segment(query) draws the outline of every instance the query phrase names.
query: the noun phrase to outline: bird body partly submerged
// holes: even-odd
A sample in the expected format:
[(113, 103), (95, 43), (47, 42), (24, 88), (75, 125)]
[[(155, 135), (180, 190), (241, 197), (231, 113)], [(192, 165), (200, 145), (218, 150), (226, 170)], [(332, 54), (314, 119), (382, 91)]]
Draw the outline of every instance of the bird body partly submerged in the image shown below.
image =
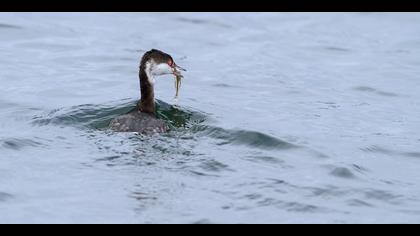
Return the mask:
[(168, 129), (167, 125), (163, 121), (156, 118), (154, 114), (146, 113), (137, 110), (132, 112), (118, 117), (111, 121), (110, 125), (110, 129), (117, 132), (128, 132), (149, 133), (162, 133), (167, 131)]

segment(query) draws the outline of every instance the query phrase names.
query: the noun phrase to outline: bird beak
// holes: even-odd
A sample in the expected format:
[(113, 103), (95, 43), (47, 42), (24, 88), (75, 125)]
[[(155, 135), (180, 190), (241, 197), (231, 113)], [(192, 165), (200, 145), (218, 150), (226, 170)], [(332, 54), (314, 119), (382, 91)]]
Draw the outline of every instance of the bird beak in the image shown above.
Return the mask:
[(187, 70), (179, 66), (175, 63), (174, 64), (174, 68), (182, 71), (186, 71)]
[(181, 71), (186, 71), (184, 68), (180, 67), (174, 63), (172, 68), (173, 70), (173, 74), (176, 76), (183, 77), (183, 74), (182, 76)]

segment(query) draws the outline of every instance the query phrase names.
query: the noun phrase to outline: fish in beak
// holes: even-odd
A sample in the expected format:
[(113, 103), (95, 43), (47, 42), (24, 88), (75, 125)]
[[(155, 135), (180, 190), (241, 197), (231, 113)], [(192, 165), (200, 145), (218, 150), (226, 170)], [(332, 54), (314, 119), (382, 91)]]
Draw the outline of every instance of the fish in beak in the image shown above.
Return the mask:
[(187, 70), (179, 66), (175, 63), (173, 63), (173, 73), (175, 76), (175, 86), (176, 90), (175, 99), (179, 98), (178, 97), (179, 91), (179, 89), (181, 85), (181, 79), (183, 78), (183, 74), (182, 76), (181, 71), (185, 71)]

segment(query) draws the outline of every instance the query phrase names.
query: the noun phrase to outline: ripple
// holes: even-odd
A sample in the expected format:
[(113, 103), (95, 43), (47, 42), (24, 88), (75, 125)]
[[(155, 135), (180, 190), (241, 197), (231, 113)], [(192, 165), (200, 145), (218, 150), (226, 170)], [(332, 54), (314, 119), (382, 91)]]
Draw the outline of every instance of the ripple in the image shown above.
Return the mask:
[(179, 21), (183, 22), (187, 22), (188, 23), (201, 25), (205, 24), (218, 26), (224, 28), (232, 28), (231, 26), (226, 24), (213, 21), (202, 19), (192, 18), (180, 17), (175, 18)]
[(8, 139), (4, 139), (0, 140), (1, 147), (7, 149), (16, 150), (20, 150), (27, 147), (34, 147), (45, 146), (42, 143), (34, 141), (30, 139), (25, 139), (12, 138)]
[[(46, 114), (37, 116), (33, 118), (32, 124), (42, 126), (48, 125), (71, 126), (81, 128), (86, 128), (104, 130), (108, 128), (108, 126), (112, 119), (120, 115), (128, 113), (134, 110), (138, 101), (125, 99), (120, 101), (107, 104), (87, 104), (65, 108), (57, 109)], [(164, 120), (173, 128), (187, 127), (204, 121), (206, 117), (203, 113), (189, 110), (174, 106), (161, 101), (156, 101), (157, 117)]]
[(324, 48), (329, 51), (343, 52), (347, 52), (351, 51), (350, 49), (339, 47), (333, 46), (329, 46)]
[(352, 88), (357, 91), (358, 91), (374, 93), (378, 95), (390, 97), (397, 97), (398, 95), (398, 94), (390, 92), (380, 91), (376, 89), (370, 87), (364, 86), (360, 86), (358, 87)]
[(333, 102), (329, 102), (317, 101), (317, 103), (322, 104), (322, 106), (318, 108), (321, 109), (327, 110), (330, 109), (336, 109), (340, 108), (340, 105), (337, 105), (337, 104)]
[(369, 189), (364, 191), (364, 197), (368, 199), (375, 200), (383, 201), (388, 203), (396, 205), (400, 203), (402, 201), (400, 201), (403, 196), (394, 194), (388, 191), (382, 190)]
[(367, 202), (357, 199), (352, 199), (347, 201), (347, 204), (351, 206), (364, 207), (373, 207), (373, 205)]
[(410, 157), (420, 158), (420, 152), (403, 152), (405, 153), (400, 153), (405, 156)]
[(324, 197), (322, 198), (331, 197), (342, 197), (347, 195), (351, 191), (343, 190), (336, 186), (316, 187), (297, 187), (297, 186), (294, 188), (302, 189), (310, 192), (309, 196), (314, 197)]
[(152, 195), (148, 193), (140, 192), (134, 192), (130, 195), (134, 198), (139, 201), (153, 200), (157, 200), (158, 199), (157, 197)]
[(285, 203), (284, 204), (284, 209), (285, 207), (288, 211), (301, 212), (311, 213), (318, 212), (323, 212), (327, 211), (326, 209), (313, 205), (296, 202), (287, 202)]
[(361, 166), (356, 164), (352, 164), (353, 169), (358, 172), (361, 173), (365, 173), (369, 171), (367, 168)]
[[(189, 133), (200, 136), (207, 136), (221, 141), (217, 145), (240, 145), (267, 150), (285, 150), (298, 148), (298, 146), (269, 135), (257, 131), (239, 130), (228, 130), (218, 127), (203, 125), (202, 124), (207, 118), (205, 113), (192, 110), (171, 105), (161, 101), (157, 101), (157, 116), (168, 123), (175, 134), (167, 134), (161, 135), (167, 139), (178, 139), (184, 135)], [(117, 116), (131, 111), (135, 108), (137, 101), (125, 99), (114, 103), (98, 105), (99, 104), (88, 104), (55, 110), (43, 115), (33, 117), (32, 124), (42, 126), (47, 125), (70, 126), (85, 129), (107, 130), (110, 121)], [(175, 147), (164, 145), (160, 142), (150, 146), (156, 149), (160, 149), (160, 153), (165, 153), (170, 150), (172, 151)], [(210, 165), (206, 168), (212, 168)]]
[[(250, 156), (244, 157), (248, 160), (255, 162), (264, 162), (270, 164), (281, 164), (279, 165), (285, 164), (285, 161), (279, 159), (271, 156), (255, 156), (254, 155)], [(290, 167), (292, 168), (291, 165)]]
[(218, 127), (206, 126), (207, 125), (193, 126), (193, 130), (202, 134), (216, 139), (223, 140), (222, 142), (217, 145), (226, 145), (228, 144), (243, 145), (256, 148), (267, 149), (285, 150), (290, 149), (297, 148), (299, 147), (295, 145), (282, 140), (260, 132), (255, 131), (239, 130), (229, 130)]
[(110, 105), (99, 105), (89, 104), (77, 106), (72, 107), (68, 108), (57, 109), (48, 113), (49, 114), (34, 117), (32, 124), (41, 126), (48, 125), (59, 125), (79, 127), (87, 127), (101, 129), (107, 127), (109, 123), (112, 119), (120, 114), (128, 113), (130, 111), (135, 107), (131, 101), (120, 106)]
[(395, 153), (394, 151), (387, 149), (374, 145), (370, 146), (364, 148), (361, 148), (361, 150), (367, 152), (378, 153), (382, 154), (391, 155)]
[(230, 88), (234, 87), (234, 86), (224, 83), (216, 83), (212, 85), (212, 86), (220, 88)]
[(356, 177), (352, 172), (352, 171), (347, 168), (343, 167), (338, 167), (334, 169), (330, 172), (330, 176), (331, 175), (342, 178), (351, 179), (355, 178)]
[(108, 161), (106, 162), (117, 160), (121, 158), (123, 156), (114, 155), (113, 156), (109, 156), (101, 158), (96, 159), (95, 161), (99, 162), (102, 161)]
[(0, 28), (15, 29), (22, 29), (22, 27), (15, 25), (10, 24), (0, 23)]
[(13, 198), (14, 196), (10, 194), (4, 192), (0, 192), (0, 202), (6, 201)]
[(391, 156), (398, 155), (406, 157), (409, 157), (420, 158), (420, 152), (412, 151), (406, 152), (408, 151), (403, 152), (399, 151), (396, 151), (392, 150), (377, 146), (378, 145), (374, 145), (363, 148), (361, 148), (361, 150), (366, 152), (377, 153)]
[(231, 169), (230, 169), (228, 165), (222, 163), (215, 160), (207, 160), (209, 161), (205, 161), (202, 163), (200, 165), (201, 168), (207, 171), (215, 172), (228, 171), (235, 171)]
[(195, 125), (202, 123), (208, 119), (208, 114), (204, 113), (204, 112), (172, 105), (158, 100), (156, 104), (157, 113), (157, 117), (166, 121), (174, 128), (189, 128)]
[(208, 219), (202, 219), (197, 221), (196, 221), (191, 224), (212, 224), (212, 222)]
[[(137, 204), (135, 211), (137, 211), (141, 212), (148, 208), (149, 206), (154, 204), (159, 200), (158, 195), (153, 191), (149, 192), (139, 191), (134, 191), (130, 193), (129, 196), (130, 197), (136, 200)], [(140, 186), (135, 186), (138, 187), (142, 187)]]
[(244, 195), (244, 198), (251, 200), (255, 200), (263, 198), (263, 195), (258, 193), (251, 193), (253, 194), (248, 194)]
[(260, 207), (265, 207), (270, 206), (275, 207), (291, 212), (313, 213), (322, 213), (328, 212), (332, 211), (326, 208), (300, 202), (292, 201), (285, 201), (273, 198), (265, 198), (265, 199), (258, 201), (257, 204)]
[(189, 170), (188, 172), (193, 175), (199, 177), (221, 177), (218, 175), (205, 173), (200, 171), (193, 170)]

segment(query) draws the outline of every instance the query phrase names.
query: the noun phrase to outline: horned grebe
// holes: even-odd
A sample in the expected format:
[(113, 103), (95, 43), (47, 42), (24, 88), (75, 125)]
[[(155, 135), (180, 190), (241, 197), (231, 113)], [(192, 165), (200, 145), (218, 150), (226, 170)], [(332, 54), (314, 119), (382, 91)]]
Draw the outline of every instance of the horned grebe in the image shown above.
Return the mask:
[(139, 73), (141, 98), (136, 107), (136, 110), (130, 113), (118, 117), (112, 120), (109, 126), (111, 130), (119, 132), (130, 132), (149, 133), (166, 132), (168, 129), (167, 125), (163, 121), (156, 118), (155, 110), (154, 89), (155, 77), (160, 75), (173, 74), (180, 77), (181, 75), (179, 70), (186, 70), (176, 65), (171, 56), (161, 51), (153, 49), (144, 54), (141, 60)]

